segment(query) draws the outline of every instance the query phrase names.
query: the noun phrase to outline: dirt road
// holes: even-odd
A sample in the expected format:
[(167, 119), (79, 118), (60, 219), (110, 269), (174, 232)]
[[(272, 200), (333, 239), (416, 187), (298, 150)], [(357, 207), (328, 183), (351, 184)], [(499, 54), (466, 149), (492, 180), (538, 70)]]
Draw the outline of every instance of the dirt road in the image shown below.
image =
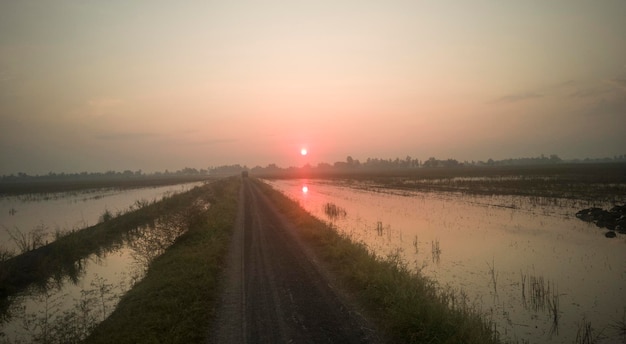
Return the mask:
[(370, 343), (379, 341), (368, 323), (343, 301), (312, 254), (300, 241), (295, 233), (295, 229), (275, 208), (252, 181), (244, 177), (240, 195), (240, 206), (232, 244), (229, 254), (223, 292), (216, 323), (209, 337), (211, 342), (220, 343)]

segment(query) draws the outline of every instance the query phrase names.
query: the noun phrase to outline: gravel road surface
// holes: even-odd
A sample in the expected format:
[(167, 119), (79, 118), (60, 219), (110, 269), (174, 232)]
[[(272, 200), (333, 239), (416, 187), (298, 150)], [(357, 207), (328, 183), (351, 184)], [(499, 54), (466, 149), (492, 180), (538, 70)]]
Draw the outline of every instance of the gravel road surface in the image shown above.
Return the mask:
[(298, 238), (295, 227), (284, 218), (251, 180), (243, 178), (238, 216), (224, 276), (222, 297), (218, 309), (218, 317), (209, 336), (210, 342), (217, 343), (378, 343), (379, 339), (372, 326), (349, 305), (333, 285), (332, 280), (307, 247)]

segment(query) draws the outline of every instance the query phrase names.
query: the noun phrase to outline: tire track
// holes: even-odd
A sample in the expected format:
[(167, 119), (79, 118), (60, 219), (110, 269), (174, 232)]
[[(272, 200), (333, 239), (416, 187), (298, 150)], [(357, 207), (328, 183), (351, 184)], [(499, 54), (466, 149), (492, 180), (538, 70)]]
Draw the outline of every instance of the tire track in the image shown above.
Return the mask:
[(221, 303), (218, 309), (218, 317), (210, 337), (212, 342), (221, 343), (364, 343), (377, 342), (362, 318), (356, 316), (345, 304), (298, 239), (291, 224), (285, 221), (272, 204), (250, 180), (244, 178), (240, 194), (240, 206), (234, 235), (228, 258)]

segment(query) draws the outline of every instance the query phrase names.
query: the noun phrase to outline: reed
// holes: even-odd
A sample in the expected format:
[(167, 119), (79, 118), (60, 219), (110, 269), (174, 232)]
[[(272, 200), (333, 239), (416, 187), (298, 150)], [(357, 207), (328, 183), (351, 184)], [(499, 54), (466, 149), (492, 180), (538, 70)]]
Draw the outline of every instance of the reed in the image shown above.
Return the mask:
[(548, 297), (547, 302), (548, 309), (552, 323), (550, 333), (551, 335), (555, 334), (558, 335), (559, 333), (560, 306), (560, 299), (557, 288), (555, 287), (550, 297)]
[(626, 343), (626, 306), (623, 310), (623, 313), (621, 319), (615, 320), (610, 326), (614, 331), (616, 335), (616, 336), (621, 342), (622, 343)]
[(431, 241), (431, 255), (433, 263), (439, 263), (440, 259), (440, 254), (441, 256), (442, 251), (440, 247), (440, 243), (438, 239), (433, 240), (435, 241)]
[(593, 336), (593, 330), (591, 326), (591, 322), (585, 319), (578, 323), (578, 328), (575, 340), (575, 344), (591, 344), (595, 343), (595, 339)]
[(487, 265), (489, 269), (489, 274), (491, 277), (491, 283), (493, 287), (494, 295), (496, 297), (498, 293), (497, 288), (498, 272), (495, 271), (495, 259), (492, 259), (492, 261), (491, 266), (487, 261)]
[(344, 208), (340, 207), (333, 203), (326, 203), (324, 206), (324, 211), (327, 216), (332, 220), (335, 220), (339, 218), (345, 218), (347, 214), (346, 210)]

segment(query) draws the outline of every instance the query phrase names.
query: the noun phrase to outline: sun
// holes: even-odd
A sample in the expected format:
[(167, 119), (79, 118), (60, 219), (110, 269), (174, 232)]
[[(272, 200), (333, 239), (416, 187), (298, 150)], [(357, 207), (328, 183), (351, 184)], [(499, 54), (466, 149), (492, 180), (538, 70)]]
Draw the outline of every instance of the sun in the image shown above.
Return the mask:
[(300, 151), (300, 153), (302, 156), (306, 156), (308, 153), (307, 149), (306, 148), (302, 148)]

